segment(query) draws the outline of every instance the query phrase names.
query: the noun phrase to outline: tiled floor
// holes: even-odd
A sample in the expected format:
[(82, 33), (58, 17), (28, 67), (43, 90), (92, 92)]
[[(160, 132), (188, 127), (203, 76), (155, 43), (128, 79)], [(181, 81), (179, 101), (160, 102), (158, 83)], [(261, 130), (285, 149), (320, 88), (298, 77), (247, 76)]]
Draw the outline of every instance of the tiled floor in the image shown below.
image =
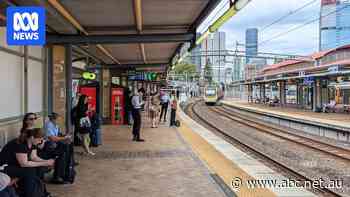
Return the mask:
[[(49, 191), (56, 196), (65, 197), (114, 197), (118, 196), (125, 197), (133, 197), (150, 196), (154, 197), (179, 196), (183, 197), (188, 196), (225, 196), (219, 187), (210, 176), (210, 172), (198, 159), (176, 130), (165, 125), (161, 125), (158, 129), (150, 129), (146, 120), (146, 124), (142, 131), (142, 137), (147, 141), (142, 143), (131, 141), (131, 129), (127, 126), (103, 126), (103, 145), (93, 150), (97, 155), (89, 157), (76, 154), (80, 164), (77, 168), (78, 175), (74, 185), (48, 185)], [(76, 151), (78, 153), (82, 151), (79, 146)]]

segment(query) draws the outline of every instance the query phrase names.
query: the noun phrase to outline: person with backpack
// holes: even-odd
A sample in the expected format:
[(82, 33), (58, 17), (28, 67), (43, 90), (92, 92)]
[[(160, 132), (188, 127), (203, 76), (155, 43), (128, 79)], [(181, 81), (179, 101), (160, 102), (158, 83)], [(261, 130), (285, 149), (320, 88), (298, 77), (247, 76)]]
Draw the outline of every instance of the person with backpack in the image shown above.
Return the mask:
[(5, 166), (3, 172), (12, 178), (18, 178), (18, 185), (23, 197), (47, 197), (51, 196), (46, 190), (45, 184), (41, 181), (40, 176), (40, 167), (48, 167), (52, 168), (55, 164), (55, 160), (51, 159), (46, 160), (41, 158), (37, 155), (37, 147), (43, 143), (44, 138), (44, 134), (40, 128), (35, 128), (33, 129), (27, 129), (22, 131), (19, 137), (15, 139), (8, 142), (3, 148), (0, 153), (0, 166)]

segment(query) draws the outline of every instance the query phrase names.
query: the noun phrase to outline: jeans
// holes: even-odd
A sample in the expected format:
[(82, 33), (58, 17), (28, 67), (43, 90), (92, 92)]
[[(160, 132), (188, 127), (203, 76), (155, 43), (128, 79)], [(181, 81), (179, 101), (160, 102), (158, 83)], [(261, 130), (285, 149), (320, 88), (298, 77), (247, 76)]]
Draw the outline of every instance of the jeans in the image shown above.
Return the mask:
[(164, 113), (164, 121), (166, 121), (166, 118), (168, 106), (169, 103), (168, 102), (160, 104), (162, 105), (161, 112), (159, 120), (160, 122)]
[(171, 109), (170, 125), (171, 126), (175, 126), (176, 116), (176, 109)]

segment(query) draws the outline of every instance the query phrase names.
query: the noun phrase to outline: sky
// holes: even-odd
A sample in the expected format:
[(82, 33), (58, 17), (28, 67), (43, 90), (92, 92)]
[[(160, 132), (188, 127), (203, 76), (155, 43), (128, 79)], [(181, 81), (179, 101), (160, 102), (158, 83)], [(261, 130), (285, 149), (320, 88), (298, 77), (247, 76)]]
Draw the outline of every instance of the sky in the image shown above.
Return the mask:
[[(318, 21), (315, 22), (277, 38), (275, 36), (301, 25), (319, 17), (320, 7), (320, 0), (316, 0), (305, 8), (277, 23), (261, 31), (265, 27), (280, 18), (312, 1), (313, 0), (252, 0), (249, 4), (234, 16), (218, 30), (226, 32), (226, 48), (230, 50), (234, 50), (236, 41), (240, 43), (244, 44), (245, 40), (245, 32), (247, 28), (259, 28), (259, 43), (263, 42), (258, 47), (259, 52), (266, 52), (286, 54), (305, 55), (318, 51), (319, 23)], [(210, 22), (214, 22), (215, 18), (219, 17), (228, 7), (228, 0), (223, 0), (202, 25), (199, 29), (200, 31), (206, 28)], [(272, 38), (275, 38), (268, 42), (264, 42)]]

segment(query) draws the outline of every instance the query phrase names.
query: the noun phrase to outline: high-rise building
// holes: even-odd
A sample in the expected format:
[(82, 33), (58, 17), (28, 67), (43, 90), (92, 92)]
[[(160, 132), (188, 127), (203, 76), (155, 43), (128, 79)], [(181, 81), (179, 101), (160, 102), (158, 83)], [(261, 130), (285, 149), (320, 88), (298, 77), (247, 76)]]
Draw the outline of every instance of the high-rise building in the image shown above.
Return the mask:
[(246, 37), (245, 48), (245, 52), (247, 57), (246, 60), (246, 64), (247, 62), (248, 64), (252, 57), (257, 56), (258, 50), (258, 29), (256, 28), (250, 28), (246, 30)]
[(350, 43), (350, 0), (321, 0), (320, 35), (319, 46), (321, 51), (330, 49), (345, 45)]
[[(191, 55), (190, 63), (196, 65), (196, 70), (197, 72), (201, 72), (202, 67), (201, 60), (202, 59), (201, 56), (201, 49), (202, 51), (201, 45), (196, 46), (193, 50), (192, 48)], [(200, 35), (201, 34), (197, 33), (197, 37), (200, 37)]]
[(202, 68), (203, 70), (206, 64), (211, 64), (212, 68), (213, 80), (216, 81), (224, 82), (225, 80), (226, 74), (225, 69), (226, 71), (226, 65), (225, 59), (226, 51), (226, 36), (225, 32), (215, 32), (209, 36), (203, 41), (201, 46), (202, 54), (203, 55), (201, 60)]

